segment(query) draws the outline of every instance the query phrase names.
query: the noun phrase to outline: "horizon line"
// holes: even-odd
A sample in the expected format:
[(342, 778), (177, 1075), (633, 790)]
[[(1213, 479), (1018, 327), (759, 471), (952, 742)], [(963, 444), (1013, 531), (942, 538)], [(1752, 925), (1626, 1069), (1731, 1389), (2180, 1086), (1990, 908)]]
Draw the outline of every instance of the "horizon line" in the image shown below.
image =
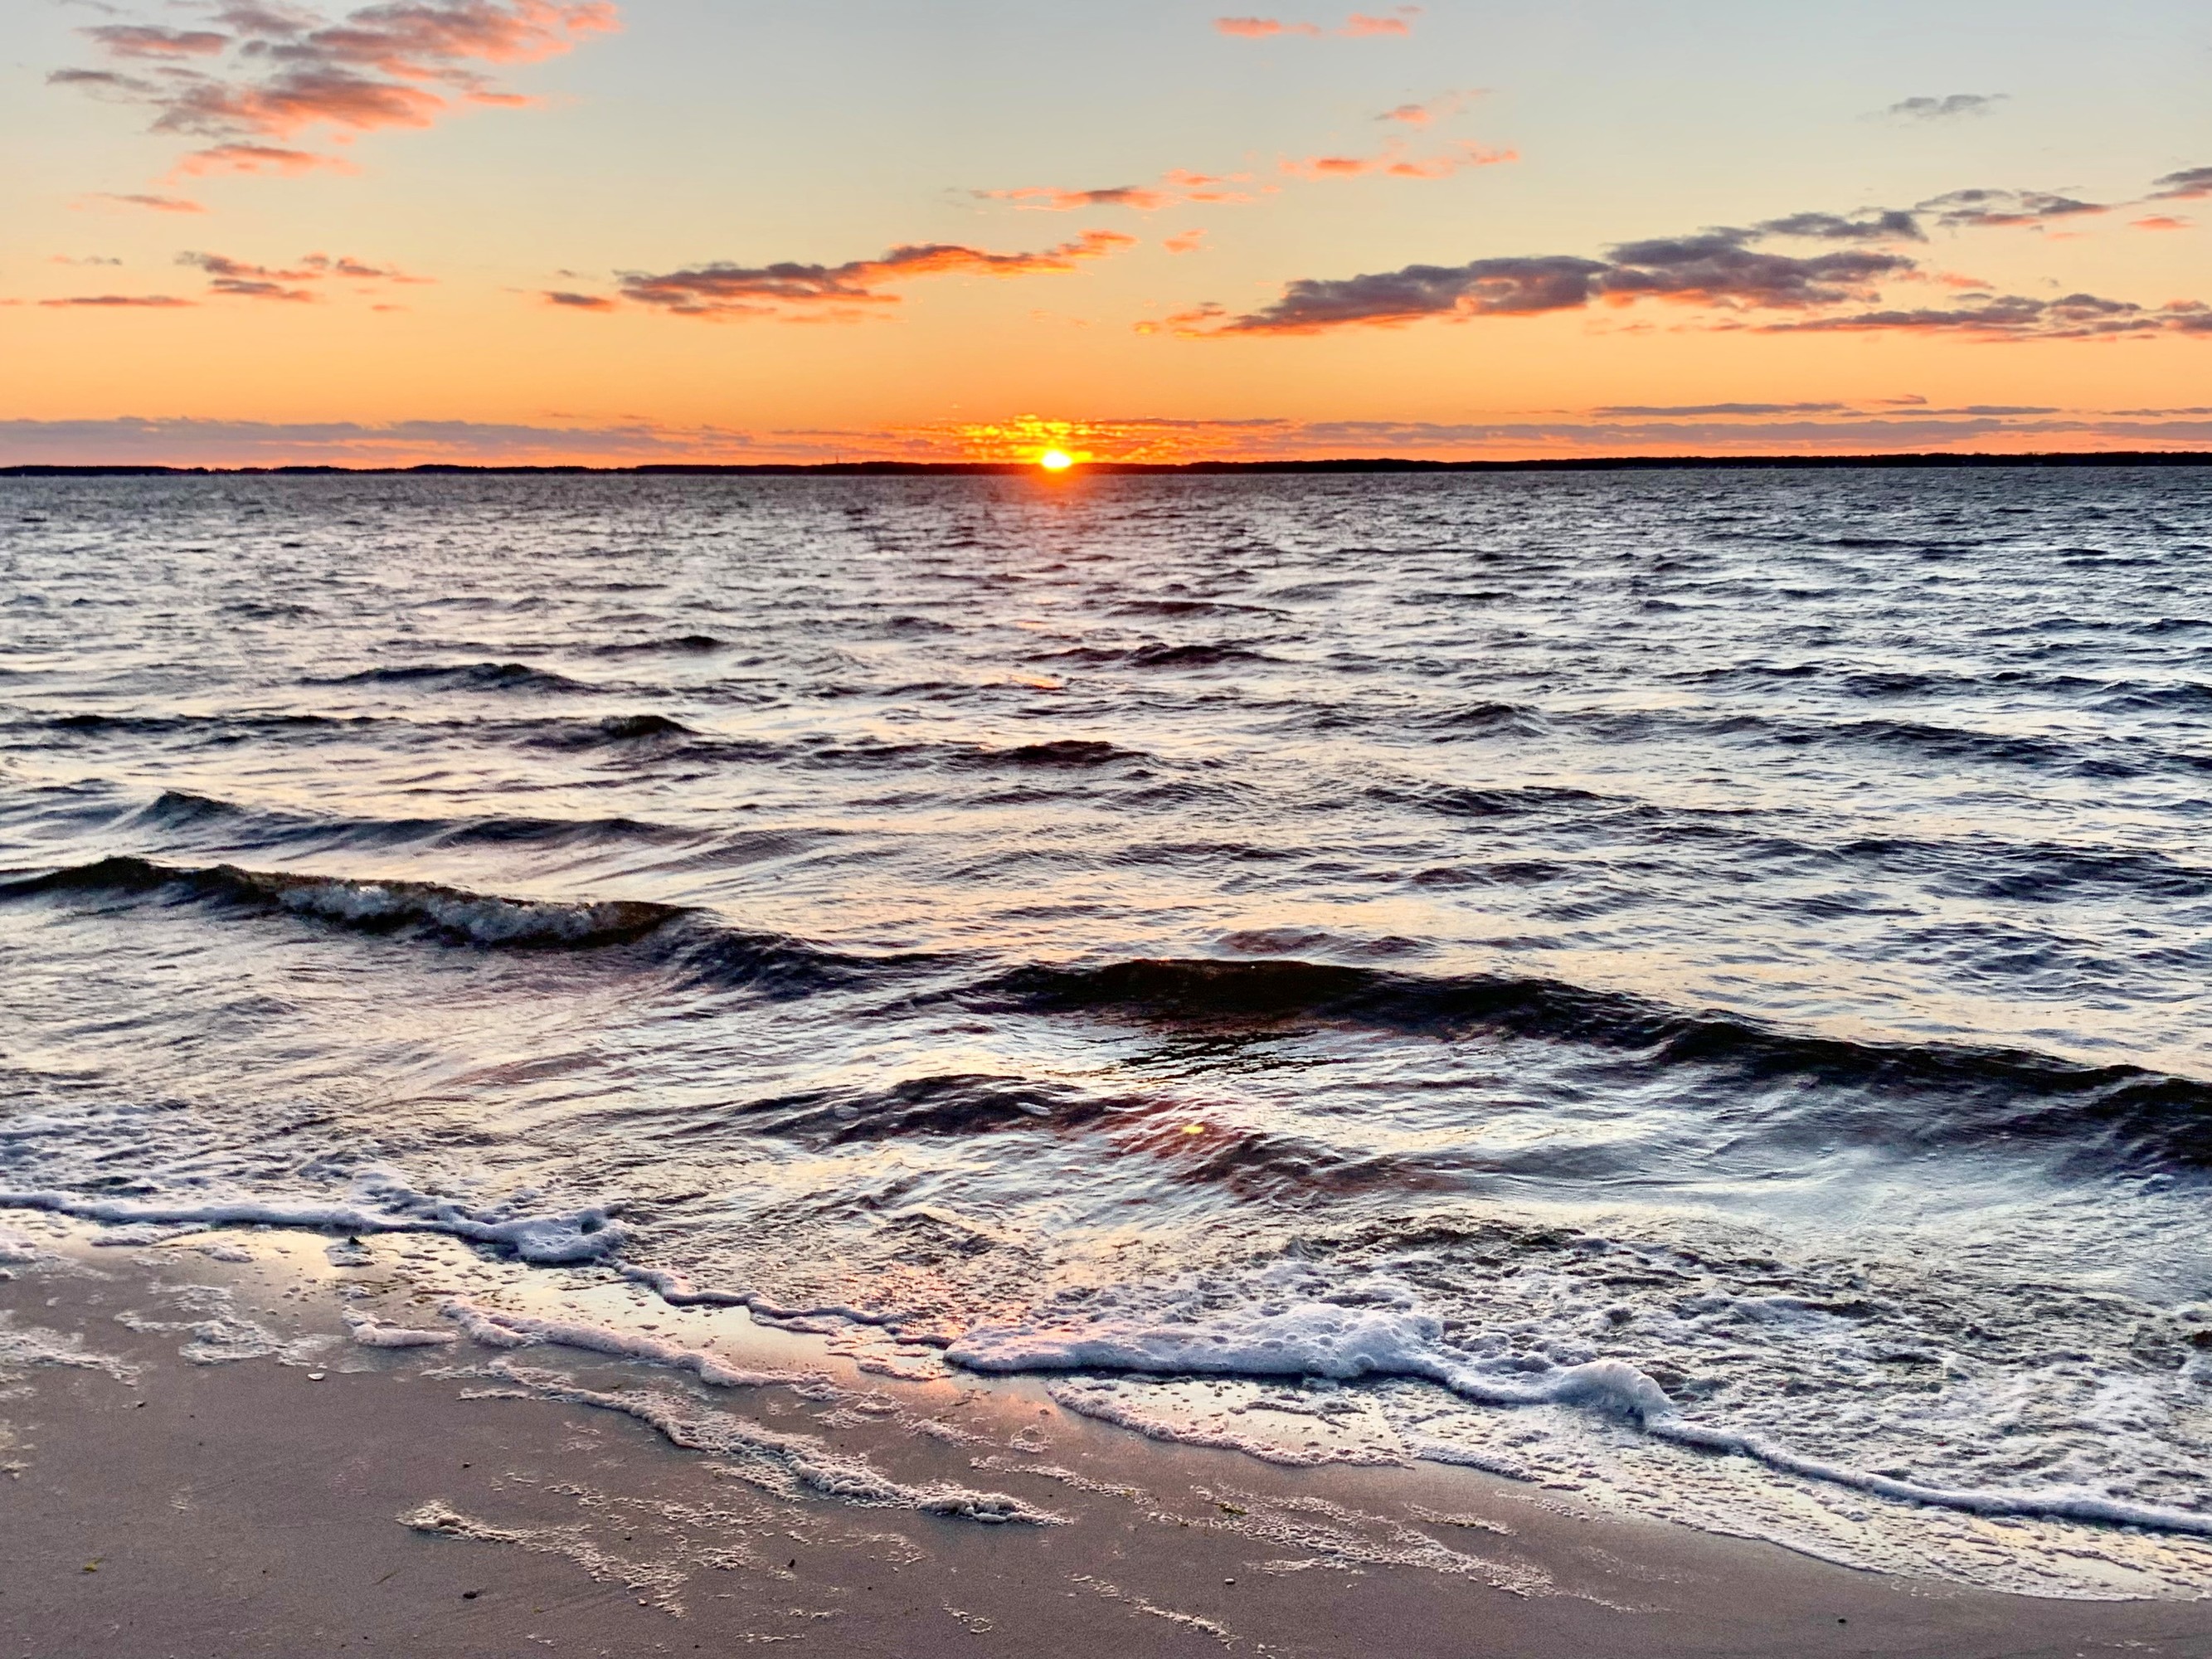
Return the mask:
[(2210, 451), (1910, 452), (1847, 454), (1689, 454), (1446, 460), (1392, 457), (1167, 462), (1083, 461), (1066, 473), (1045, 474), (1036, 462), (988, 461), (937, 462), (884, 460), (848, 462), (665, 463), (605, 465), (580, 463), (514, 464), (441, 462), (380, 465), (324, 463), (228, 466), (132, 463), (28, 463), (0, 466), (0, 478), (115, 477), (454, 476), (603, 476), (1066, 477), (1087, 473), (1110, 476), (1200, 476), (1635, 471), (2151, 466), (2212, 466), (2212, 450)]

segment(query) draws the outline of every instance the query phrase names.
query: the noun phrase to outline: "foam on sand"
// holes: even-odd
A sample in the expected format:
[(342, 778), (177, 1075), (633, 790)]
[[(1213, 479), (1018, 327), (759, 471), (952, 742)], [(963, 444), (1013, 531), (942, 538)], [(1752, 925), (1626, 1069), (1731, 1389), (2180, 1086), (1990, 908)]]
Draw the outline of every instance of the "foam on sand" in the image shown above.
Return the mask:
[(800, 1386), (819, 1391), (827, 1381), (817, 1376), (751, 1370), (731, 1365), (714, 1353), (668, 1342), (644, 1333), (579, 1321), (546, 1318), (483, 1308), (463, 1297), (454, 1297), (443, 1304), (440, 1311), (479, 1345), (511, 1349), (538, 1345), (558, 1346), (623, 1358), (688, 1373), (712, 1386), (726, 1388)]
[[(1421, 1308), (1410, 1287), (1372, 1279), (1329, 1296), (1258, 1296), (1242, 1312), (1200, 1297), (1156, 1298), (1151, 1307), (1048, 1312), (1029, 1321), (972, 1329), (945, 1350), (948, 1362), (983, 1373), (1042, 1372), (1154, 1379), (1195, 1376), (1326, 1378), (1340, 1382), (1409, 1379), (1433, 1383), (1475, 1405), (1514, 1407), (1565, 1406), (1602, 1413), (1675, 1447), (1753, 1461), (1784, 1474), (1890, 1500), (1990, 1517), (2065, 1521), (2212, 1537), (2212, 1514), (2121, 1499), (2086, 1488), (1983, 1489), (1920, 1482), (1797, 1453), (1771, 1436), (1715, 1427), (1690, 1419), (1653, 1378), (1625, 1360), (1604, 1357), (1565, 1365), (1528, 1352), (1475, 1354), (1447, 1337), (1443, 1321)], [(1234, 1445), (1265, 1455), (1252, 1436), (1224, 1436), (1218, 1425), (1185, 1425), (1113, 1396), (1111, 1389), (1063, 1384), (1054, 1391), (1066, 1406), (1157, 1437)], [(1308, 1283), (1295, 1267), (1261, 1273), (1258, 1288)], [(1339, 1461), (1279, 1449), (1270, 1461)], [(1419, 1441), (1412, 1442), (1413, 1455), (1429, 1455)]]
[(1066, 1518), (1003, 1493), (981, 1492), (949, 1482), (900, 1483), (857, 1458), (833, 1452), (814, 1437), (775, 1432), (730, 1414), (706, 1410), (677, 1395), (646, 1390), (599, 1391), (582, 1387), (566, 1376), (500, 1360), (492, 1368), (532, 1396), (618, 1413), (649, 1425), (678, 1448), (727, 1459), (743, 1477), (780, 1495), (820, 1497), (860, 1507), (908, 1510), (987, 1524), (1065, 1525)]

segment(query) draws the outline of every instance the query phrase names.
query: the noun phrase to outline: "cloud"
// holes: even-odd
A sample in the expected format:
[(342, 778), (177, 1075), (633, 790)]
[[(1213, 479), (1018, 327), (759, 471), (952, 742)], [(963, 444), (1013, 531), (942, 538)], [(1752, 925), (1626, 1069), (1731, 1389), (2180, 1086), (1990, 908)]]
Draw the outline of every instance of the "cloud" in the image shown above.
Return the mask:
[(1169, 253), (1179, 255), (1198, 252), (1202, 250), (1206, 232), (1201, 228), (1184, 232), (1164, 240), (1162, 246)]
[(2130, 222), (2130, 228), (2149, 231), (2177, 231), (2190, 228), (2193, 222), (2185, 218), (2165, 215), (2153, 215)]
[(1768, 332), (1889, 332), (1955, 335), (1982, 340), (2089, 339), (2212, 331), (2212, 310), (2192, 301), (2154, 308), (2080, 292), (2048, 301), (2021, 296), (1999, 296), (1962, 307), (1881, 310), (1765, 325)]
[(1388, 17), (1375, 16), (1354, 13), (1337, 33), (1341, 35), (1354, 38), (1410, 34), (1412, 31), (1411, 19), (1422, 9), (1418, 6), (1407, 5), (1395, 8), (1396, 15)]
[(433, 280), (410, 276), (394, 268), (376, 266), (346, 256), (333, 257), (319, 253), (305, 256), (293, 269), (276, 268), (246, 263), (220, 254), (190, 251), (179, 256), (178, 264), (200, 270), (210, 276), (210, 292), (219, 296), (296, 303), (313, 302), (320, 297), (310, 286), (331, 279), (418, 285)]
[(1919, 241), (1927, 240), (1913, 211), (1875, 209), (1844, 216), (1822, 212), (1800, 213), (1760, 222), (1747, 233), (1730, 233), (1746, 238), (1778, 238), (1838, 241)]
[(2086, 202), (2051, 192), (1976, 188), (1951, 191), (1917, 204), (1912, 214), (1932, 217), (1936, 224), (1949, 228), (2039, 228), (2055, 221), (2110, 212), (2109, 205)]
[(617, 308), (616, 301), (605, 297), (569, 291), (551, 290), (543, 292), (540, 297), (546, 304), (557, 307), (592, 312), (607, 312)]
[(166, 60), (221, 54), (230, 43), (230, 36), (207, 30), (181, 30), (144, 25), (106, 25), (79, 30), (112, 55), (122, 58)]
[(1741, 403), (1657, 406), (1623, 405), (1602, 407), (1590, 412), (1598, 417), (1763, 416), (1786, 414), (1826, 414), (1844, 411), (1850, 406), (1832, 402), (1782, 404)]
[(52, 298), (39, 301), (40, 306), (49, 307), (137, 308), (170, 309), (192, 307), (195, 301), (164, 295), (98, 295)]
[(1462, 92), (1454, 90), (1425, 102), (1411, 102), (1400, 105), (1377, 116), (1376, 120), (1422, 128), (1461, 112), (1474, 98), (1482, 95), (1480, 91)]
[[(1297, 278), (1273, 302), (1241, 314), (1212, 304), (1187, 308), (1139, 330), (1197, 336), (1310, 335), (1348, 328), (1401, 325), (1425, 319), (1524, 316), (1662, 300), (1707, 313), (1698, 326), (1780, 332), (1909, 332), (1984, 339), (2080, 339), (2212, 333), (2212, 308), (2191, 300), (2154, 307), (2080, 293), (2052, 300), (1970, 293), (1952, 306), (1902, 307), (1883, 302), (1887, 284), (1917, 283), (1972, 290), (1980, 283), (1922, 265), (1905, 248), (1925, 239), (1923, 219), (1954, 228), (2038, 222), (2106, 211), (2105, 207), (2046, 193), (1975, 189), (1950, 192), (1908, 210), (1869, 209), (1846, 215), (1810, 211), (1767, 220), (1747, 228), (1713, 228), (1692, 235), (1622, 242), (1598, 260), (1569, 254), (1485, 258), (1455, 265), (1423, 264), (1342, 278)], [(1780, 252), (1768, 243), (1830, 244), (1812, 252)], [(1795, 319), (1758, 320), (1760, 313), (1800, 313)], [(2169, 175), (2160, 185), (2192, 182), (2192, 175)]]
[(86, 203), (103, 203), (172, 214), (204, 214), (208, 210), (199, 204), (183, 198), (151, 194), (122, 194), (98, 193), (83, 198)]
[(787, 446), (716, 427), (667, 428), (643, 422), (559, 426), (442, 421), (282, 422), (133, 416), (104, 420), (0, 420), (0, 465), (64, 465), (137, 464), (221, 466), (307, 465), (404, 465), (436, 463), (533, 465), (814, 459), (811, 446)]
[(1235, 318), (1207, 307), (1170, 320), (1183, 324), (1214, 324), (1206, 332), (1254, 334), (1317, 333), (1348, 326), (1401, 324), (1430, 317), (1531, 315), (1584, 307), (1595, 295), (1594, 282), (1611, 269), (1602, 262), (1565, 256), (1480, 259), (1459, 266), (1410, 265), (1396, 271), (1338, 279), (1297, 279), (1287, 284), (1280, 299), (1256, 312)]
[(1921, 121), (1942, 121), (1965, 117), (1980, 117), (1990, 113), (1997, 103), (2005, 100), (2008, 94), (1954, 94), (1942, 96), (1911, 96), (1888, 107), (1883, 113), (1890, 118)]
[(853, 315), (852, 308), (896, 305), (900, 296), (881, 291), (884, 286), (930, 276), (963, 274), (1007, 277), (1072, 272), (1084, 261), (1104, 257), (1136, 244), (1136, 238), (1105, 230), (1089, 230), (1068, 242), (1035, 252), (998, 253), (958, 245), (927, 244), (897, 246), (878, 258), (831, 266), (788, 262), (750, 268), (720, 262), (660, 275), (631, 272), (620, 276), (623, 297), (673, 314), (714, 319), (764, 316), (800, 317), (811, 313)]
[(102, 256), (74, 257), (64, 255), (55, 255), (50, 257), (49, 263), (74, 267), (119, 267), (125, 263), (118, 258)]
[(2165, 174), (2154, 181), (2153, 200), (2186, 200), (2212, 198), (2212, 167), (2202, 167)]
[(1744, 246), (1734, 233), (1713, 233), (1694, 237), (1653, 240), (1621, 245), (1611, 251), (1611, 267), (1596, 283), (1603, 297), (1625, 302), (1644, 297), (1769, 308), (1803, 308), (1869, 296), (1875, 283), (1914, 270), (1914, 262), (1900, 255), (1854, 249), (1801, 258), (1764, 252)]
[(981, 199), (1011, 201), (1018, 206), (1051, 211), (1071, 211), (1097, 208), (1127, 208), (1146, 212), (1169, 204), (1176, 199), (1161, 191), (1146, 186), (1128, 185), (1080, 190), (1039, 186), (973, 192)]
[(1289, 22), (1262, 16), (1226, 16), (1215, 19), (1214, 27), (1218, 33), (1236, 38), (1264, 39), (1283, 36), (1319, 38), (1329, 33), (1342, 38), (1367, 38), (1408, 35), (1412, 31), (1412, 20), (1422, 11), (1418, 5), (1401, 5), (1387, 16), (1355, 13), (1334, 31), (1310, 22)]
[(187, 154), (173, 170), (172, 177), (194, 177), (219, 173), (295, 175), (319, 169), (353, 173), (353, 166), (339, 158), (287, 148), (258, 143), (232, 143), (213, 146)]
[(1285, 34), (1319, 35), (1323, 32), (1316, 26), (1308, 23), (1286, 24), (1277, 20), (1250, 16), (1242, 17), (1223, 17), (1216, 20), (1214, 27), (1218, 33), (1233, 37), (1258, 39)]
[(231, 165), (243, 146), (323, 126), (344, 133), (429, 125), (459, 106), (527, 103), (488, 78), (483, 66), (524, 64), (569, 51), (581, 38), (618, 27), (612, 0), (386, 0), (357, 8), (333, 22), (313, 12), (248, 2), (219, 6), (213, 19), (229, 33), (133, 24), (105, 25), (82, 31), (111, 57), (143, 68), (137, 73), (70, 68), (51, 73), (50, 82), (152, 108), (155, 133), (214, 141), (198, 155), (209, 166), (241, 171)]
[(1282, 172), (1310, 181), (1375, 175), (1417, 179), (1434, 179), (1448, 177), (1464, 169), (1507, 164), (1520, 161), (1519, 153), (1511, 149), (1492, 149), (1463, 141), (1442, 152), (1428, 156), (1411, 156), (1402, 143), (1394, 143), (1379, 154), (1370, 156), (1321, 155), (1296, 160), (1285, 158), (1279, 164)]
[(1250, 203), (1251, 194), (1223, 187), (1251, 183), (1251, 174), (1213, 175), (1182, 169), (1172, 169), (1163, 174), (1156, 185), (1132, 185), (1087, 189), (1032, 186), (969, 192), (977, 199), (1008, 202), (1026, 210), (1070, 211), (1118, 208), (1145, 211), (1197, 204), (1237, 204)]

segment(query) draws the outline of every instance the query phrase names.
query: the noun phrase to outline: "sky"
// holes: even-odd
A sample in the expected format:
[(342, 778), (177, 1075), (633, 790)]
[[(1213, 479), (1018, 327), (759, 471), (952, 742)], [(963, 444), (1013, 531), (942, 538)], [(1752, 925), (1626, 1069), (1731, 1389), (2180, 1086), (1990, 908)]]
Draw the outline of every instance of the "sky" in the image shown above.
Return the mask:
[(0, 462), (246, 465), (1031, 459), (1048, 447), (1098, 459), (2212, 448), (2212, 9), (2173, 0), (1784, 5), (1737, 0), (1468, 0), (1250, 11), (1167, 0), (1099, 5), (933, 0), (10, 0), (0, 15)]

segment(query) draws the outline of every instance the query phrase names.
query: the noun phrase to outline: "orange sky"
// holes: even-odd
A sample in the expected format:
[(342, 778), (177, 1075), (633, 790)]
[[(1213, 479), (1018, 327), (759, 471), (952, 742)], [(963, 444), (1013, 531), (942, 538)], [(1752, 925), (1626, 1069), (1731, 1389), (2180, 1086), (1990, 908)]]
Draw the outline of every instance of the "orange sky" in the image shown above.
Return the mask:
[(1817, 19), (1708, 0), (1651, 12), (1618, 0), (1509, 19), (1473, 4), (1255, 15), (1149, 0), (1112, 9), (684, 0), (415, 0), (346, 9), (193, 0), (27, 3), (11, 10), (0, 131), (0, 464), (1029, 459), (1048, 445), (1107, 459), (1391, 454), (1468, 458), (1594, 453), (2212, 447), (2212, 276), (2203, 223), (2212, 199), (2212, 28), (2199, 9), (2138, 0), (2084, 17), (2056, 4), (1869, 5)]

